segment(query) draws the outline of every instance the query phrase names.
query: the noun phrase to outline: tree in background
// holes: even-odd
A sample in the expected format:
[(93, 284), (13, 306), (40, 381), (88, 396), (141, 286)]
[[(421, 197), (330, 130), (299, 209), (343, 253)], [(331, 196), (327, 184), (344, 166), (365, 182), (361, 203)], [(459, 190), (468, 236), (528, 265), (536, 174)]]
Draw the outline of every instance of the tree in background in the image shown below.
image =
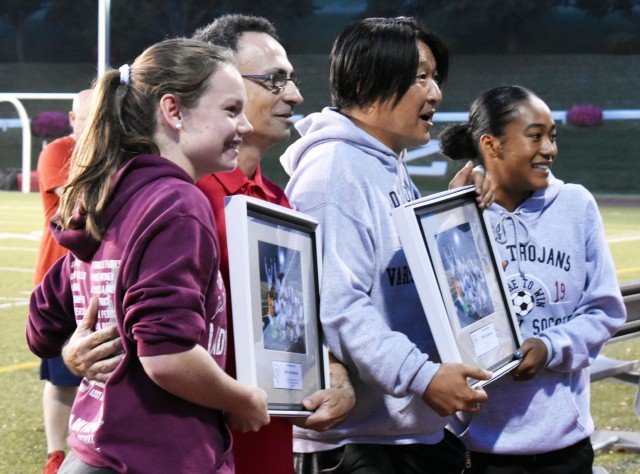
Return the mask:
[(15, 31), (15, 35), (16, 57), (18, 62), (25, 62), (24, 48), (25, 30), (25, 25), (28, 18), (48, 4), (48, 0), (3, 0), (0, 4), (0, 17), (5, 18), (13, 27)]
[(637, 22), (640, 18), (640, 12), (637, 11), (640, 6), (640, 0), (573, 0), (565, 2), (565, 3), (585, 11), (589, 14), (600, 19), (609, 14), (618, 12), (626, 18)]
[(534, 22), (553, 14), (553, 8), (560, 0), (451, 0), (447, 1), (439, 0), (412, 0), (399, 2), (391, 0), (368, 0), (365, 16), (378, 16), (415, 15), (424, 20), (428, 20), (433, 13), (443, 13), (446, 18), (453, 19), (464, 19), (476, 24), (494, 25), (496, 30), (501, 32), (504, 36), (505, 45), (508, 52), (517, 52), (519, 45), (519, 32), (522, 26), (529, 22)]
[(549, 17), (553, 14), (553, 8), (558, 0), (487, 0), (483, 1), (471, 0), (460, 0), (450, 3), (449, 15), (453, 18), (464, 16), (478, 19), (486, 23), (494, 25), (504, 36), (507, 52), (512, 53), (519, 52), (520, 34), (523, 25), (533, 22), (537, 22)]
[[(284, 20), (290, 21), (305, 16), (310, 15), (315, 11), (314, 0), (222, 0), (225, 7), (225, 13), (239, 13), (263, 16), (273, 21)], [(209, 23), (212, 18), (210, 18), (203, 23)]]
[[(168, 36), (177, 36), (170, 30), (165, 30), (159, 19), (160, 12), (164, 7), (164, 2), (159, 2), (155, 5), (146, 0), (112, 0), (110, 16), (110, 61), (117, 65), (134, 59), (147, 46)], [(68, 47), (71, 61), (83, 62), (95, 61), (97, 54), (97, 36), (98, 4), (97, 0), (50, 0), (50, 5), (44, 21), (54, 24), (63, 24), (67, 30), (73, 32), (72, 41)]]
[(440, 10), (448, 3), (444, 0), (406, 0), (402, 1), (394, 0), (367, 0), (367, 7), (362, 16), (363, 18), (380, 16), (382, 17), (407, 16), (426, 17), (431, 12)]
[[(597, 44), (598, 51), (639, 54), (640, 50), (640, 36), (635, 25), (640, 24), (640, 0), (361, 0), (353, 4), (361, 5), (361, 16), (416, 16), (445, 36), (459, 52), (519, 52), (528, 52), (534, 43), (526, 39), (537, 33), (539, 26), (545, 26), (563, 6), (565, 11), (584, 12), (593, 19), (604, 22), (619, 15), (631, 23), (623, 30), (610, 34)], [(284, 38), (289, 27), (295, 32), (298, 20), (315, 12), (314, 4), (333, 3), (328, 0), (202, 0), (111, 0), (111, 24), (110, 63), (116, 65), (133, 60), (145, 47), (164, 38), (189, 35), (197, 28), (226, 13), (244, 13), (264, 16), (277, 23)], [(3, 38), (15, 34), (16, 54), (17, 61), (25, 61), (25, 51), (39, 51), (39, 57), (58, 62), (95, 62), (97, 55), (97, 24), (98, 0), (0, 0), (0, 19), (13, 26), (13, 31), (3, 31)], [(6, 47), (2, 55), (4, 61), (16, 61)], [(42, 56), (43, 43), (54, 55)], [(298, 36), (295, 45), (304, 44), (307, 38)], [(50, 25), (43, 29), (42, 16)], [(61, 30), (63, 35), (48, 37)], [(534, 47), (541, 49), (537, 39)], [(30, 34), (26, 33), (27, 22)]]
[[(455, 22), (462, 19), (466, 28), (491, 26), (493, 32), (502, 36), (506, 52), (513, 53), (521, 52), (523, 27), (527, 26), (531, 27), (553, 16), (558, 7), (570, 7), (601, 20), (609, 15), (618, 13), (626, 19), (636, 23), (640, 22), (640, 0), (438, 0), (367, 0), (367, 6), (362, 16), (388, 16), (415, 15), (427, 24), (433, 24), (434, 15)], [(624, 37), (629, 41), (640, 41), (636, 34), (624, 33), (620, 39)]]
[[(209, 23), (216, 17), (226, 13), (248, 13), (265, 16), (272, 20), (291, 19), (313, 13), (313, 0), (202, 0), (111, 0), (111, 61), (118, 64), (132, 60), (147, 46), (166, 37), (189, 36), (196, 29)], [(81, 42), (88, 50), (83, 54), (93, 54), (97, 40), (97, 0), (49, 0), (50, 6), (46, 19), (57, 24), (63, 23), (76, 32)]]
[(171, 36), (188, 36), (196, 29), (209, 23), (216, 17), (229, 13), (237, 13), (257, 15), (266, 17), (273, 21), (281, 19), (285, 20), (312, 14), (314, 10), (313, 0), (220, 0), (216, 1), (206, 0), (163, 0), (159, 2), (155, 0), (143, 0), (156, 10), (160, 23)]

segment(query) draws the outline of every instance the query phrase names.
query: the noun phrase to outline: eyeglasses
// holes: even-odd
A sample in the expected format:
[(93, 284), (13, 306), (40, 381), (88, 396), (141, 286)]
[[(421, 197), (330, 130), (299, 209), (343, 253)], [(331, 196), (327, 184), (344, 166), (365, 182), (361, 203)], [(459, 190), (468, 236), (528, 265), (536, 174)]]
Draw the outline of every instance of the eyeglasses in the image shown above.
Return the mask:
[(285, 73), (277, 73), (275, 74), (270, 74), (254, 75), (250, 74), (246, 75), (242, 75), (242, 77), (248, 79), (260, 82), (265, 87), (275, 94), (281, 93), (286, 86), (288, 81), (292, 82), (297, 89), (301, 83), (297, 76), (292, 72), (289, 78)]

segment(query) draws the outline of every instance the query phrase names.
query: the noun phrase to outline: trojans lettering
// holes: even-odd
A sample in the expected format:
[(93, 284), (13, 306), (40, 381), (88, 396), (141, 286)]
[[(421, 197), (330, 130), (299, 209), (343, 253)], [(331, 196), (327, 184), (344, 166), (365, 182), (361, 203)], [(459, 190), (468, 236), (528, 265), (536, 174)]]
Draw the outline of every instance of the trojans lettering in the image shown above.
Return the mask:
[(506, 248), (510, 254), (510, 259), (512, 262), (517, 260), (534, 262), (535, 261), (562, 269), (569, 273), (571, 266), (571, 258), (566, 252), (546, 247), (537, 247), (532, 244), (528, 244), (520, 243), (518, 250), (516, 245), (507, 245)]

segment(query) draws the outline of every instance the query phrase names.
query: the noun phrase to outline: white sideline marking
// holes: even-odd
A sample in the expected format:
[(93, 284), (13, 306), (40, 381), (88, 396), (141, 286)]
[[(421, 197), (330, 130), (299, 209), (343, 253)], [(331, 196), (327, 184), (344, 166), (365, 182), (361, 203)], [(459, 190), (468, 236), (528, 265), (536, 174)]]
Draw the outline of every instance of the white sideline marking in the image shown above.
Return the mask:
[(34, 268), (25, 268), (5, 267), (0, 267), (0, 271), (15, 272), (23, 273), (34, 272)]
[(624, 237), (619, 237), (615, 238), (607, 239), (607, 243), (616, 243), (640, 240), (640, 236), (628, 236)]
[(41, 236), (34, 233), (28, 234), (20, 233), (0, 232), (0, 239), (19, 239), (33, 241), (39, 241)]
[(29, 301), (27, 300), (23, 300), (25, 301), (19, 301), (11, 303), (6, 303), (0, 304), (0, 309), (4, 309), (14, 307), (24, 306), (28, 306), (29, 305)]
[[(2, 309), (20, 306), (28, 306), (30, 298), (20, 297), (14, 297), (0, 296), (0, 301), (7, 301), (0, 304), (0, 309)], [(23, 292), (25, 291), (19, 293), (29, 295), (29, 292)]]

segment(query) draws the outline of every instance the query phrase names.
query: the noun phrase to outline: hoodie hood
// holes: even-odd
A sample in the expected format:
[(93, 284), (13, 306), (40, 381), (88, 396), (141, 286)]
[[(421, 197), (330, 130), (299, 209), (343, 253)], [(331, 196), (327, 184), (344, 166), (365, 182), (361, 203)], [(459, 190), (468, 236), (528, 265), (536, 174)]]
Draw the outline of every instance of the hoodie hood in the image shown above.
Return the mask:
[(391, 213), (392, 209), (419, 196), (419, 192), (408, 176), (402, 153), (398, 154), (334, 109), (326, 107), (322, 112), (311, 115), (296, 124), (302, 137), (289, 147), (281, 159), (282, 164), (291, 177), (285, 191), (293, 205), (319, 222), (322, 256), (322, 268), (320, 313), (325, 341), (335, 356), (348, 368), (358, 403), (356, 409), (340, 427), (321, 433), (305, 430), (296, 430), (294, 450), (305, 452), (331, 449), (344, 443), (433, 444), (440, 441), (447, 419), (439, 416), (423, 402), (421, 397), (439, 367), (432, 360), (438, 355)]
[[(172, 162), (162, 157), (155, 155), (138, 155), (128, 162), (115, 174), (110, 191), (110, 201), (102, 217), (103, 227), (108, 228), (116, 215), (122, 209), (135, 193), (149, 183), (163, 177), (172, 177), (186, 182), (193, 183), (191, 177), (181, 168)], [(86, 218), (80, 212), (74, 214), (70, 229), (63, 229), (52, 220), (50, 226), (53, 236), (60, 245), (67, 249), (77, 258), (85, 262), (90, 261), (100, 245), (100, 241), (92, 237), (85, 229)]]
[(294, 124), (301, 137), (287, 149), (280, 159), (282, 166), (289, 176), (293, 175), (308, 151), (318, 145), (332, 141), (339, 141), (359, 149), (368, 155), (376, 157), (386, 167), (392, 169), (396, 168), (398, 160), (402, 160), (403, 154), (399, 155), (374, 137), (358, 127), (348, 118), (332, 107), (326, 107), (321, 112), (312, 113)]

